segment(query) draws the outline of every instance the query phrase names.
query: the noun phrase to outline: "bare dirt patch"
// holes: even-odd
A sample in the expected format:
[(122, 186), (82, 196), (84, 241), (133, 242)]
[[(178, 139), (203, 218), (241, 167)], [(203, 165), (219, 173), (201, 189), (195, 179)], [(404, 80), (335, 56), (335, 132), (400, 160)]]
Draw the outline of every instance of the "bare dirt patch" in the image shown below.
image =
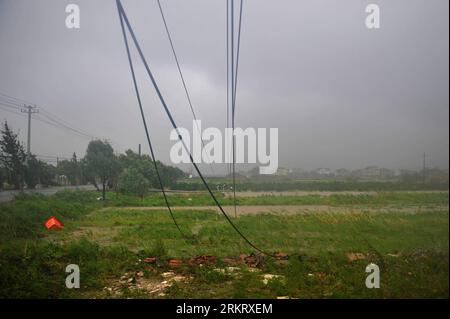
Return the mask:
[[(355, 196), (362, 195), (376, 195), (384, 192), (372, 191), (278, 191), (244, 191), (242, 192), (236, 192), (236, 197), (248, 197), (271, 196), (299, 196), (318, 195), (322, 196), (345, 195), (351, 195)], [(389, 191), (389, 193), (408, 193), (412, 194), (419, 193), (449, 193), (446, 191), (435, 191), (431, 190), (429, 191), (425, 190), (421, 191)], [(225, 195), (229, 197), (233, 197), (233, 192), (226, 192)]]
[(86, 237), (90, 239), (95, 241), (100, 244), (107, 244), (111, 243), (111, 240), (121, 227), (117, 226), (113, 227), (109, 227), (87, 226), (80, 226), (75, 230), (70, 233), (70, 240), (77, 239), (77, 238)]
[(165, 290), (170, 287), (175, 283), (180, 282), (190, 282), (193, 278), (189, 276), (184, 276), (171, 271), (161, 273), (159, 277), (146, 277), (143, 271), (137, 271), (135, 272), (127, 272), (118, 279), (111, 281), (109, 285), (103, 288), (107, 295), (114, 298), (119, 298), (123, 297), (126, 291), (147, 295), (150, 297), (163, 297), (166, 295)]
[[(384, 206), (369, 207), (365, 206), (356, 207), (354, 206), (350, 207), (322, 205), (241, 205), (236, 207), (237, 215), (260, 214), (264, 213), (275, 214), (300, 214), (323, 213), (380, 213), (398, 212), (415, 214), (424, 211), (433, 211), (448, 210), (448, 206), (444, 206), (436, 205), (424, 207), (425, 206), (405, 206), (401, 207), (388, 205)], [(154, 206), (150, 207), (117, 207), (105, 208), (100, 211), (110, 210), (131, 211), (156, 211), (167, 210), (167, 207), (163, 206)], [(196, 210), (221, 212), (217, 206), (171, 206), (172, 210), (177, 211)], [(234, 206), (222, 206), (226, 213), (231, 216), (234, 216)]]

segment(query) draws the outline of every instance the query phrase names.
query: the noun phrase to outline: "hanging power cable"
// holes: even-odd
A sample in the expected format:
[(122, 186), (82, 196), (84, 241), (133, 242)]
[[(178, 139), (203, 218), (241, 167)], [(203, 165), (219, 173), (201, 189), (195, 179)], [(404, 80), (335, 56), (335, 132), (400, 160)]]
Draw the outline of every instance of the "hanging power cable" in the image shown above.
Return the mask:
[[(234, 135), (235, 127), (235, 113), (236, 95), (237, 85), (238, 73), (240, 46), (242, 20), (243, 4), (243, 0), (240, 1), (240, 10), (238, 26), (238, 32), (236, 58), (234, 52), (234, 0), (231, 0), (231, 41), (232, 53), (231, 51), (232, 61), (232, 94), (231, 98), (232, 110), (232, 137), (232, 170), (233, 190), (234, 212), (236, 218), (237, 216), (236, 187), (236, 156), (235, 133)], [(237, 62), (234, 62), (235, 57)]]
[(234, 86), (233, 107), (233, 118), (235, 115), (235, 108), (236, 102), (237, 88), (238, 72), (239, 64), (241, 35), (242, 24), (243, 6), (244, 0), (241, 0), (240, 5), (239, 23), (238, 30), (237, 50), (236, 55), (235, 77), (234, 82)]
[(148, 127), (146, 122), (141, 99), (137, 83), (133, 64), (129, 47), (128, 40), (125, 28), (123, 21), (124, 17), (128, 27), (129, 32), (131, 33), (132, 37), (134, 37), (132, 31), (128, 25), (128, 21), (119, 0), (117, 0), (118, 7), (121, 26), (125, 44), (130, 68), (131, 72), (136, 95), (139, 106), (142, 119), (146, 136), (155, 170), (160, 187), (162, 193), (167, 207), (173, 221), (176, 227), (182, 236), (182, 237), (186, 237), (185, 236), (178, 223), (171, 209), (162, 181), (156, 161), (151, 141)]
[[(158, 4), (161, 15), (165, 28), (168, 39), (170, 43), (171, 47), (178, 70), (184, 89), (188, 102), (190, 109), (196, 124), (196, 128), (201, 139), (201, 142), (204, 150), (205, 146), (203, 139), (201, 135), (201, 131), (198, 125), (197, 121), (197, 117), (195, 113), (194, 109), (188, 89), (185, 81), (175, 49), (171, 35), (169, 30), (163, 10), (161, 5), (160, 0), (157, 0)], [(211, 164), (209, 166), (212, 174), (215, 175)], [(209, 161), (209, 156), (205, 151), (205, 155), (208, 157), (208, 161), (211, 163), (210, 159)]]
[[(229, 113), (230, 105), (229, 101), (230, 89), (229, 90), (230, 82), (230, 65), (229, 42), (230, 42), (229, 37), (229, 5), (230, 7), (229, 1), (231, 0), (227, 0), (226, 3), (226, 29), (227, 27), (226, 35), (226, 39), (227, 45), (226, 43), (227, 51), (227, 88), (226, 105), (227, 111), (226, 128), (229, 128), (229, 124), (230, 112)], [(231, 168), (230, 164), (227, 164), (228, 176), (231, 172)]]
[[(237, 227), (226, 213), (209, 186), (198, 167), (198, 166), (194, 161), (191, 153), (184, 142), (178, 128), (157, 84), (143, 53), (141, 48), (126, 14), (120, 0), (116, 0), (123, 34), (129, 62), (135, 88), (137, 96), (139, 96), (136, 80), (134, 75), (134, 71), (125, 30), (123, 23), (125, 23), (144, 66), (152, 84), (165, 111), (174, 129), (177, 131), (179, 139), (182, 143), (186, 151), (189, 155), (191, 162), (214, 202), (226, 219), (242, 239), (243, 239), (253, 248), (263, 254), (274, 257), (274, 256), (265, 252), (252, 243)], [(138, 99), (139, 105), (147, 136), (147, 140), (151, 145), (150, 139), (145, 121), (145, 117), (143, 116), (142, 105), (139, 97)]]

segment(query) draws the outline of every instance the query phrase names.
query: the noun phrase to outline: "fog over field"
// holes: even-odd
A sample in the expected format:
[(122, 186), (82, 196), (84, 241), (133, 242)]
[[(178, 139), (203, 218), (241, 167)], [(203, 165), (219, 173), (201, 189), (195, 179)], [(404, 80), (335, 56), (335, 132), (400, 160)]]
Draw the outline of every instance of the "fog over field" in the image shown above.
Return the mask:
[[(320, 167), (352, 169), (372, 165), (394, 169), (402, 168), (421, 169), (423, 152), (427, 153), (427, 166), (449, 167), (449, 61), (448, 0), (420, 0), (376, 1), (381, 7), (381, 29), (371, 31), (365, 27), (365, 7), (370, 1), (352, 0), (344, 1), (246, 0), (243, 19), (236, 110), (236, 125), (240, 127), (279, 127), (279, 166), (313, 169)], [(116, 151), (122, 152), (129, 148), (136, 150), (140, 142), (146, 154), (148, 150), (131, 79), (115, 1), (0, 0), (0, 92), (27, 100), (58, 116), (74, 127), (95, 136), (110, 139)], [(162, 4), (197, 115), (205, 127), (213, 126), (223, 129), (226, 124), (226, 9), (225, 0), (163, 0)], [(123, 0), (122, 2), (148, 61), (178, 124), (192, 131), (192, 118), (156, 1)], [(157, 157), (170, 164), (169, 151), (174, 142), (169, 141), (170, 124), (137, 56), (133, 50), (144, 104)], [(33, 120), (32, 153), (70, 157), (73, 152), (83, 156), (90, 139)], [(27, 124), (26, 117), (0, 108), (0, 121), (7, 120), (25, 143)], [(67, 30), (65, 7), (70, 2), (79, 4), (81, 11), (81, 29)], [(225, 171), (225, 165), (217, 165), (216, 172)]]

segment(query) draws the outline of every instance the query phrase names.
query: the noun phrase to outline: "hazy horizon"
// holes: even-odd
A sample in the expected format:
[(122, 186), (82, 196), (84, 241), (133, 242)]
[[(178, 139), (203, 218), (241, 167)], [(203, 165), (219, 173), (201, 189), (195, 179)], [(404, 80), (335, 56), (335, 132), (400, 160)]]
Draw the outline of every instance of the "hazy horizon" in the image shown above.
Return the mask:
[[(381, 7), (381, 29), (369, 30), (364, 26), (365, 6), (374, 1), (301, 1), (289, 0), (275, 1), (245, 0), (236, 107), (236, 127), (277, 127), (279, 131), (279, 167), (314, 169), (322, 167), (354, 169), (376, 166), (392, 169), (421, 169), (424, 151), (427, 156), (427, 167), (449, 168), (449, 12), (449, 2), (444, 0), (376, 1)], [(149, 153), (132, 83), (115, 1), (0, 0), (0, 94), (7, 94), (35, 104), (44, 112), (35, 117), (45, 120), (45, 112), (56, 115), (72, 127), (96, 137), (109, 139), (116, 151), (135, 150), (141, 143), (143, 153)], [(226, 23), (225, 1), (189, 0), (161, 1), (198, 118), (202, 120), (204, 127), (224, 128), (226, 124)], [(179, 126), (192, 130), (192, 118), (156, 1), (121, 0), (155, 76)], [(32, 124), (32, 153), (70, 158), (73, 152), (82, 158), (90, 139), (33, 119)], [(157, 159), (170, 165), (169, 150), (174, 143), (169, 140), (170, 124), (143, 69), (142, 63), (136, 58), (135, 65)], [(0, 122), (6, 120), (26, 144), (27, 117), (0, 106)], [(81, 30), (68, 30), (65, 25), (65, 6), (70, 3), (79, 4), (81, 11)], [(214, 164), (216, 174), (226, 172), (226, 164)], [(200, 165), (203, 172), (212, 174), (206, 165)], [(246, 170), (247, 165), (239, 165), (238, 170)]]

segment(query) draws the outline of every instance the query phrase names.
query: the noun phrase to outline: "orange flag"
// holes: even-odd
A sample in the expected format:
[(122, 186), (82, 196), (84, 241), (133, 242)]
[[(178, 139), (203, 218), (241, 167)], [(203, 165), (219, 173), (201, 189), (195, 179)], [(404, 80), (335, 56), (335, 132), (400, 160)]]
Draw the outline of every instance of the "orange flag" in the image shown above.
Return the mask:
[(44, 226), (48, 229), (53, 229), (51, 228), (60, 229), (64, 226), (53, 216), (52, 216), (44, 222)]

